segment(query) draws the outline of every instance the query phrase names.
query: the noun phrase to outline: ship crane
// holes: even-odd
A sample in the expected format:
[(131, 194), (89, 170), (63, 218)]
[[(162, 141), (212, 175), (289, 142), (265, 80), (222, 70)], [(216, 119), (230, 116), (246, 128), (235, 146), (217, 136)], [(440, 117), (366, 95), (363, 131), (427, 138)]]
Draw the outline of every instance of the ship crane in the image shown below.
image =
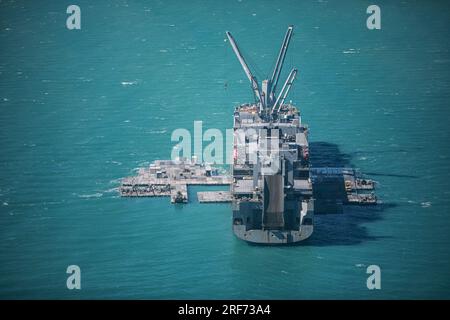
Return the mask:
[(275, 92), (281, 72), (284, 62), (289, 44), (292, 36), (293, 30), (293, 25), (289, 26), (287, 30), (278, 56), (272, 76), (270, 80), (271, 88), (269, 96), (272, 103), (274, 102)]
[(273, 115), (279, 112), (289, 92), (297, 74), (297, 69), (293, 69), (288, 76), (283, 86), (281, 91), (278, 95), (277, 99), (275, 99), (277, 86), (284, 63), (287, 51), (293, 32), (293, 27), (291, 24), (287, 30), (282, 43), (276, 62), (271, 78), (262, 81), (262, 90), (260, 89), (256, 77), (251, 73), (250, 69), (238, 47), (236, 42), (230, 32), (227, 31), (226, 34), (235, 53), (250, 82), (259, 107), (260, 115), (264, 112), (267, 116), (270, 112)]
[(253, 91), (255, 95), (255, 96), (258, 100), (259, 107), (261, 112), (264, 108), (263, 101), (261, 98), (261, 91), (260, 91), (256, 77), (252, 74), (247, 64), (236, 43), (233, 37), (230, 32), (226, 31), (226, 34), (237, 57), (247, 76), (251, 83)]
[(293, 69), (290, 73), (283, 86), (281, 91), (273, 105), (272, 112), (273, 115), (276, 109), (278, 114), (290, 90), (298, 72), (297, 69)]

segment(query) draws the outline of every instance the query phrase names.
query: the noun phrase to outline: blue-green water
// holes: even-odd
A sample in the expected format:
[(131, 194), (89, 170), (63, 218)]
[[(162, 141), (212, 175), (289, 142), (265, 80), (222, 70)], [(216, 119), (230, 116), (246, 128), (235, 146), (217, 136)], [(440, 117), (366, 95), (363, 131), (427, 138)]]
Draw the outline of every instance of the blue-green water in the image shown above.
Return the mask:
[[(368, 1), (75, 1), (81, 7), (82, 29), (69, 31), (66, 27), (68, 1), (1, 1), (0, 11), (0, 298), (271, 298), (275, 299), (344, 298), (450, 298), (449, 133), (450, 53), (450, 10), (446, 1), (377, 1), (382, 13), (382, 29), (370, 31), (366, 27)], [(171, 132), (178, 127), (192, 130), (194, 120), (204, 120), (204, 128), (231, 128), (233, 105), (252, 100), (250, 87), (223, 33), (231, 30), (260, 79), (270, 72), (287, 24), (297, 26), (283, 73), (295, 65), (301, 72), (290, 98), (298, 105), (311, 129), (311, 143), (329, 145), (330, 160), (357, 167), (379, 182), (377, 193), (386, 205), (379, 210), (349, 209), (342, 215), (317, 216), (314, 236), (299, 247), (254, 247), (238, 240), (232, 235), (230, 205), (192, 203), (173, 207), (167, 199), (121, 199), (115, 190), (121, 177), (133, 174), (134, 169), (156, 159), (169, 158), (174, 143), (170, 142)], [(382, 290), (366, 289), (366, 266), (374, 264), (382, 267)], [(81, 291), (66, 289), (66, 267), (75, 263), (81, 267)], [(197, 189), (190, 190), (192, 200)]]

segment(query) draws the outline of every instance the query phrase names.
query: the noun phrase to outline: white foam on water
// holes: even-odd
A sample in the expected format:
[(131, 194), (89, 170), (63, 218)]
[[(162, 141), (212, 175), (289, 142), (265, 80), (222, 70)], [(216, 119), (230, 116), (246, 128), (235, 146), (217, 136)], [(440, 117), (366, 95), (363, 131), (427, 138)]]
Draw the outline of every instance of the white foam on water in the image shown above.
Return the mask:
[(113, 187), (115, 188), (113, 188), (108, 189), (102, 192), (106, 193), (115, 193), (119, 191), (119, 188), (117, 187)]
[(79, 195), (77, 196), (80, 198), (87, 198), (85, 199), (94, 198), (99, 198), (103, 196), (103, 193), (93, 193), (95, 194)]
[(119, 183), (121, 183), (122, 179), (123, 178), (116, 178), (118, 179), (114, 179), (108, 182), (111, 184), (114, 184), (115, 185)]
[(354, 54), (359, 53), (359, 49), (350, 48), (346, 50), (341, 51), (343, 52), (341, 53), (348, 54)]
[(167, 132), (167, 130), (151, 130), (149, 131), (148, 132), (148, 133), (153, 134), (163, 134)]
[(123, 87), (135, 85), (139, 82), (136, 81), (123, 81), (121, 82), (122, 86), (125, 86)]
[(430, 207), (432, 205), (431, 202), (422, 202), (421, 205), (421, 207), (426, 208)]

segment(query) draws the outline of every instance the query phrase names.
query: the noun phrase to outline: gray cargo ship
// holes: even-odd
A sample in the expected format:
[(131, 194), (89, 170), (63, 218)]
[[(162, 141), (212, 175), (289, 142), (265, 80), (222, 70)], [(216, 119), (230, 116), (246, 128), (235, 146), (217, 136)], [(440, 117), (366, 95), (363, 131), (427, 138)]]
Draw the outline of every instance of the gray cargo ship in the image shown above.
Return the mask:
[(310, 172), (308, 134), (308, 127), (302, 123), (299, 111), (294, 105), (285, 102), (297, 74), (297, 69), (291, 70), (280, 91), (276, 91), (289, 44), (293, 33), (293, 26), (289, 26), (286, 33), (270, 79), (262, 80), (261, 87), (250, 69), (230, 32), (225, 33), (251, 85), (256, 102), (237, 106), (234, 113), (234, 145), (231, 189), (233, 217), (232, 222), (234, 234), (239, 238), (251, 243), (262, 244), (285, 244), (294, 243), (307, 239), (313, 233), (314, 204)]

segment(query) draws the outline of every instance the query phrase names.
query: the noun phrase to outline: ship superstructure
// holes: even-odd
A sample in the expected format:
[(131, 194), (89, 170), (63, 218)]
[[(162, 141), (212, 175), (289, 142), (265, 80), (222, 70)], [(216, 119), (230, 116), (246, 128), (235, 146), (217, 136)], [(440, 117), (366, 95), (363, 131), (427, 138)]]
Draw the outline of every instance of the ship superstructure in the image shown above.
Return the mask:
[(299, 242), (309, 237), (313, 233), (314, 205), (310, 175), (308, 135), (308, 127), (302, 124), (299, 110), (290, 103), (284, 103), (298, 72), (295, 68), (291, 70), (280, 91), (276, 91), (288, 47), (293, 33), (293, 26), (289, 26), (286, 33), (270, 79), (263, 80), (260, 87), (256, 77), (252, 74), (231, 33), (225, 32), (242, 67), (250, 82), (256, 102), (237, 106), (234, 113), (234, 149), (232, 169), (233, 180), (231, 186), (233, 218), (233, 231), (237, 237), (251, 243), (270, 244), (283, 244)]

